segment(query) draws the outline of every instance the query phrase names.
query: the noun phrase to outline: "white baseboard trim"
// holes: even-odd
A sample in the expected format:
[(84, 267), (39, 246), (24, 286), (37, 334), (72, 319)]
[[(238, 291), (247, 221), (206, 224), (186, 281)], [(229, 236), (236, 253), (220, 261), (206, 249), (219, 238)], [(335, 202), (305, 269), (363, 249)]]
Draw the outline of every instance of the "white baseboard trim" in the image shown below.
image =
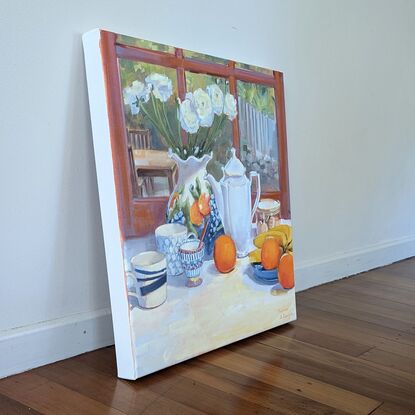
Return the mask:
[(0, 378), (1, 378), (83, 353), (103, 347), (114, 344), (112, 322), (110, 308), (83, 313), (32, 325), (0, 332)]
[[(14, 374), (103, 347), (114, 344), (112, 322), (110, 308), (84, 313), (46, 322), (0, 332), (0, 378)], [(372, 245), (364, 248), (352, 250), (327, 257), (303, 262), (296, 264), (296, 290), (300, 291), (329, 282), (392, 263), (415, 255), (415, 235)]]
[(350, 276), (399, 261), (410, 257), (415, 256), (415, 235), (413, 235), (393, 240), (389, 240), (361, 248), (347, 251), (326, 257), (313, 260), (296, 263), (295, 270), (296, 290), (301, 291), (316, 286)]

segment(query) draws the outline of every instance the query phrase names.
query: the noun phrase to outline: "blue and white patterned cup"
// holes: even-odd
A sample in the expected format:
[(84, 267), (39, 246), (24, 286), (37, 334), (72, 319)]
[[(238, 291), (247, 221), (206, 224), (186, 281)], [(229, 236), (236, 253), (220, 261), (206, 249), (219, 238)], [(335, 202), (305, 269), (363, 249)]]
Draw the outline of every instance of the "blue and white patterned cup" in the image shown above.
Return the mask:
[(149, 309), (157, 307), (164, 303), (166, 301), (167, 293), (167, 285), (166, 262), (165, 255), (159, 252), (153, 251), (146, 251), (134, 256), (131, 260), (131, 263), (134, 270), (137, 283), (136, 286), (136, 294), (138, 301), (138, 305), (142, 308)]
[(166, 256), (167, 266), (167, 272), (168, 276), (177, 276), (183, 273), (183, 270), (180, 259), (179, 252), (180, 245), (187, 239), (187, 229), (184, 225), (176, 223), (170, 223), (159, 226), (155, 231), (156, 242), (157, 250)]
[(186, 276), (188, 280), (186, 284), (189, 287), (193, 287), (197, 286), (201, 284), (203, 280), (200, 276), (200, 274), (203, 264), (203, 260), (205, 252), (205, 244), (198, 239), (189, 239), (182, 243), (179, 250), (182, 266)]

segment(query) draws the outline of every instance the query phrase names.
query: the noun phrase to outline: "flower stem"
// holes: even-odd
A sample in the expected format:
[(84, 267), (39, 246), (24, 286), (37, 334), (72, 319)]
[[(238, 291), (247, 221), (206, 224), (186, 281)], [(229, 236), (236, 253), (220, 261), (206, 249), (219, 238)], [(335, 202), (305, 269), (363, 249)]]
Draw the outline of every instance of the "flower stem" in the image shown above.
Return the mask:
[(180, 147), (182, 143), (181, 142), (181, 136), (179, 135), (176, 141), (176, 136), (173, 134), (172, 129), (169, 122), (165, 108), (165, 104), (161, 106), (164, 118), (168, 132), (170, 135), (171, 139), (176, 145)]
[(159, 129), (153, 115), (151, 115), (149, 111), (144, 107), (144, 106), (140, 101), (140, 108), (149, 119), (158, 131)]
[(224, 120), (226, 119), (226, 116), (222, 115), (220, 117), (216, 117), (220, 119), (219, 120), (214, 127), (212, 132), (210, 136), (206, 141), (206, 144), (204, 150), (207, 154), (208, 153), (212, 151), (215, 140), (216, 139), (218, 134), (222, 129)]
[(159, 110), (156, 104), (155, 99), (152, 94), (150, 98), (155, 115), (156, 119), (156, 121), (155, 125), (161, 133), (161, 134), (164, 139), (166, 145), (167, 143), (167, 147), (173, 147), (174, 145), (174, 140), (172, 140), (164, 124)]

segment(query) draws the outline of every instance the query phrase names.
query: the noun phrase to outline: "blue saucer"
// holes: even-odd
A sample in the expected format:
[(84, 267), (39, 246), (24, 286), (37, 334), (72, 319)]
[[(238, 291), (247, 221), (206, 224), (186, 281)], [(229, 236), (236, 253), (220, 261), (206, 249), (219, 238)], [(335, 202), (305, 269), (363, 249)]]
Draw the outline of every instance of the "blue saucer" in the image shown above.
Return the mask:
[(260, 281), (268, 283), (272, 283), (274, 284), (278, 282), (278, 269), (266, 270), (263, 267), (261, 263), (257, 262), (253, 263), (251, 263), (255, 277)]

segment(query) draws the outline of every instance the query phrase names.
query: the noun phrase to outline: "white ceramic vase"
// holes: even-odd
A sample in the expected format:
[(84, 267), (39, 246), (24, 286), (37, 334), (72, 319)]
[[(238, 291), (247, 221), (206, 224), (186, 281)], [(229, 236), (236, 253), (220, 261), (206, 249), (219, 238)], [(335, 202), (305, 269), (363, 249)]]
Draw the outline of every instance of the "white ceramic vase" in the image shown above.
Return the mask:
[(208, 223), (204, 241), (207, 253), (210, 254), (213, 248), (213, 244), (216, 237), (223, 233), (223, 227), (212, 189), (206, 178), (207, 173), (206, 169), (207, 165), (212, 158), (211, 154), (206, 154), (199, 158), (191, 156), (185, 160), (181, 159), (178, 155), (169, 150), (169, 155), (176, 163), (178, 170), (178, 180), (173, 192), (169, 199), (167, 209), (167, 222), (172, 223), (179, 223), (186, 226), (189, 234), (199, 238), (207, 221)]

